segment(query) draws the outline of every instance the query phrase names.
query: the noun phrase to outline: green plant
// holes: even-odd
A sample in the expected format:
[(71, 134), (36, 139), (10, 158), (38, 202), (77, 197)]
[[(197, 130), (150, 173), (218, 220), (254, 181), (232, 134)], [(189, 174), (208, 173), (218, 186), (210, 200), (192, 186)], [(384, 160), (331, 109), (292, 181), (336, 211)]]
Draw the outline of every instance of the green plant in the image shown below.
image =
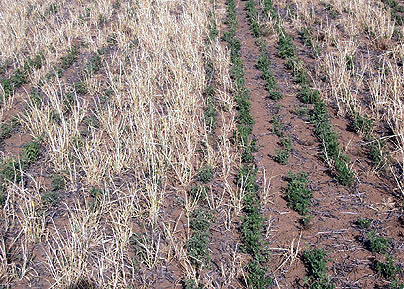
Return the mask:
[(76, 93), (81, 94), (86, 94), (87, 92), (86, 84), (82, 81), (79, 81), (74, 83), (74, 88), (76, 92)]
[(279, 140), (278, 144), (280, 145), (280, 149), (279, 150), (275, 149), (275, 155), (274, 160), (279, 163), (283, 165), (285, 165), (287, 162), (289, 158), (291, 150), (292, 150), (292, 144), (291, 137), (289, 136), (285, 137), (283, 137)]
[(78, 55), (78, 49), (79, 49), (78, 45), (73, 45), (75, 46), (72, 46), (65, 56), (61, 57), (61, 67), (62, 69), (66, 69), (70, 68), (77, 59)]
[(34, 140), (36, 141), (32, 141), (24, 145), (23, 150), (23, 162), (25, 165), (29, 165), (31, 164), (39, 159), (39, 154), (41, 143), (40, 145), (40, 140)]
[(2, 123), (0, 126), (0, 140), (3, 140), (10, 137), (11, 135), (12, 127), (6, 123)]
[(51, 182), (52, 190), (54, 191), (63, 190), (65, 187), (65, 178), (61, 175), (53, 174), (51, 178)]
[(272, 131), (275, 135), (279, 137), (283, 137), (284, 135), (284, 126), (281, 122), (279, 116), (275, 115), (273, 117), (271, 121), (272, 125)]
[(35, 88), (33, 88), (30, 94), (30, 98), (33, 104), (38, 108), (41, 106), (42, 102), (42, 98), (41, 94), (39, 90)]
[(183, 288), (186, 289), (201, 289), (205, 288), (204, 286), (200, 284), (198, 285), (194, 280), (190, 279), (186, 279), (183, 283)]
[(385, 253), (390, 248), (390, 244), (387, 238), (381, 237), (376, 236), (376, 232), (375, 231), (371, 231), (368, 235), (368, 246), (369, 250), (373, 253)]
[(100, 69), (102, 65), (101, 58), (98, 54), (93, 54), (89, 59), (87, 65), (87, 73), (91, 76), (98, 72)]
[(347, 69), (352, 72), (354, 71), (354, 66), (355, 68), (354, 61), (355, 63), (354, 59), (354, 56), (352, 55), (346, 55), (345, 58), (345, 64)]
[(49, 205), (54, 207), (58, 204), (60, 199), (60, 195), (58, 191), (52, 191), (54, 190), (50, 191), (49, 191), (41, 195), (41, 199), (44, 203), (49, 204)]
[(393, 280), (395, 281), (392, 281), (389, 287), (389, 289), (404, 289), (404, 284), (399, 284), (399, 281), (397, 280)]
[(212, 177), (213, 177), (213, 173), (212, 169), (209, 165), (205, 165), (207, 166), (202, 167), (199, 172), (199, 176), (198, 180), (205, 184), (211, 181)]
[(253, 261), (247, 264), (246, 270), (248, 274), (247, 279), (247, 284), (248, 288), (257, 288), (255, 289), (267, 288), (271, 285), (273, 281), (272, 278), (268, 277), (266, 272), (266, 268), (261, 265), (260, 264), (257, 260), (253, 260)]
[(385, 141), (376, 139), (369, 143), (369, 157), (377, 168), (384, 167), (386, 164), (388, 157), (388, 153), (384, 151)]
[(309, 208), (311, 204), (312, 195), (312, 191), (308, 187), (308, 183), (307, 174), (303, 171), (299, 173), (295, 174), (290, 172), (288, 176), (288, 183), (286, 189), (286, 196), (288, 203), (289, 207), (296, 211), (301, 215), (305, 215), (309, 212)]
[(193, 232), (192, 237), (188, 240), (186, 245), (188, 253), (192, 258), (191, 261), (197, 268), (200, 268), (203, 264), (208, 265), (211, 259), (209, 253), (209, 240), (210, 242), (209, 233), (209, 229), (211, 216), (207, 209), (199, 208), (193, 212), (191, 221), (190, 226)]
[(42, 67), (42, 63), (44, 59), (44, 57), (42, 53), (39, 54), (38, 54), (33, 58), (29, 58), (25, 61), (24, 66), (24, 70), (26, 73), (30, 73), (35, 70), (39, 69)]
[(371, 119), (370, 119), (366, 116), (361, 116), (358, 112), (354, 114), (352, 122), (353, 122), (353, 128), (355, 132), (365, 134), (363, 135), (367, 136), (371, 133), (373, 125), (373, 123)]
[(209, 191), (209, 187), (205, 186), (204, 186), (194, 185), (196, 186), (192, 186), (190, 190), (188, 191), (188, 195), (194, 200), (199, 202), (201, 200), (205, 200), (208, 195)]
[(21, 178), (21, 165), (19, 161), (17, 160), (10, 160), (8, 161), (7, 161), (2, 164), (0, 169), (1, 183), (4, 183), (4, 181), (15, 182), (19, 182)]
[(385, 262), (377, 261), (375, 261), (375, 267), (377, 272), (385, 278), (390, 280), (396, 277), (396, 276), (401, 270), (399, 266), (395, 265), (395, 262), (392, 256), (388, 255)]
[(372, 222), (372, 219), (364, 218), (358, 218), (355, 223), (360, 229), (368, 229), (370, 226)]
[(302, 258), (303, 262), (307, 269), (309, 277), (310, 288), (317, 289), (332, 289), (336, 287), (331, 283), (327, 274), (328, 269), (326, 265), (327, 260), (325, 259), (326, 253), (323, 249), (311, 248), (313, 249), (308, 249), (303, 252)]

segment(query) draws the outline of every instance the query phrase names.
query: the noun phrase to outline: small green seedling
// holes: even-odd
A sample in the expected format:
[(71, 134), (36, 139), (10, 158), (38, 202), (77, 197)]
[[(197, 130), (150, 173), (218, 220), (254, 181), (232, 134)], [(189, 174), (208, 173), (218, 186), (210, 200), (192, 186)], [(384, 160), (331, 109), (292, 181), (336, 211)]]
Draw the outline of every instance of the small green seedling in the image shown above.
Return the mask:
[(364, 218), (358, 218), (355, 223), (358, 228), (363, 229), (368, 229), (370, 226), (372, 222), (372, 219)]
[(375, 231), (371, 231), (368, 235), (369, 240), (368, 241), (368, 246), (371, 252), (374, 253), (386, 253), (389, 248), (390, 248), (390, 245), (389, 240), (383, 237), (377, 237)]

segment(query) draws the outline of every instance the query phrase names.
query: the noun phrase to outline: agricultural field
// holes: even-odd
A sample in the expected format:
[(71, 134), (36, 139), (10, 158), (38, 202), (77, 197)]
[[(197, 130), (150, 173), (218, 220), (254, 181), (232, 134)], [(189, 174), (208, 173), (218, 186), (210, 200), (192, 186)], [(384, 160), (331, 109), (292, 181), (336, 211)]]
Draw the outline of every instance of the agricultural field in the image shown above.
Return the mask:
[(0, 289), (29, 288), (93, 289), (104, 288), (176, 288), (191, 289), (214, 288), (307, 288), (318, 289), (357, 288), (404, 289), (404, 2), (400, 0), (211, 0), (190, 1), (170, 0), (0, 0)]

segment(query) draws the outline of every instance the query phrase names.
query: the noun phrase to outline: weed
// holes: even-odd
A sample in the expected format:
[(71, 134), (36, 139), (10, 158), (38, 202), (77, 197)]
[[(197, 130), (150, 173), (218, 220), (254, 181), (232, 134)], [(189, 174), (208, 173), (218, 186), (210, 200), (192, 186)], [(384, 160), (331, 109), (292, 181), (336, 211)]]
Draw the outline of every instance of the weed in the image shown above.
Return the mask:
[(364, 218), (358, 218), (355, 223), (358, 227), (358, 228), (363, 229), (368, 229), (370, 226), (372, 222), (372, 219)]
[(300, 215), (304, 215), (309, 212), (309, 208), (311, 204), (312, 195), (312, 191), (308, 187), (308, 181), (306, 172), (302, 172), (295, 174), (290, 172), (288, 176), (288, 183), (286, 189), (286, 196), (288, 203), (289, 207), (297, 211)]
[(368, 246), (369, 250), (373, 253), (385, 253), (390, 247), (390, 245), (389, 240), (383, 237), (377, 237), (375, 231), (371, 231), (368, 235), (369, 240), (368, 241)]
[(88, 280), (84, 279), (80, 279), (80, 280), (69, 286), (65, 289), (95, 289), (97, 288), (95, 284), (92, 283)]
[(395, 262), (392, 256), (388, 255), (385, 262), (377, 261), (375, 263), (375, 268), (377, 272), (385, 278), (390, 280), (396, 277), (396, 276), (401, 270), (399, 266), (395, 265)]

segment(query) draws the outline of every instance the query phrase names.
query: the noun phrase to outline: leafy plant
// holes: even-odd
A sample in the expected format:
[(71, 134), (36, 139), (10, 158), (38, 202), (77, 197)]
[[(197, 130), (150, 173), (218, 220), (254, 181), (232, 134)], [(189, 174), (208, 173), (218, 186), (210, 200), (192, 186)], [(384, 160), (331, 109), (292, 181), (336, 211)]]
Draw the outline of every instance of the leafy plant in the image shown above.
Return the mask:
[(377, 272), (385, 278), (390, 280), (396, 277), (396, 276), (401, 270), (399, 266), (395, 265), (395, 262), (392, 256), (388, 255), (385, 262), (377, 261), (375, 263), (375, 267)]
[(75, 45), (70, 48), (66, 55), (61, 57), (61, 67), (62, 69), (66, 69), (70, 68), (77, 59), (78, 55), (78, 48), (80, 48), (76, 45)]
[(101, 59), (100, 55), (96, 54), (93, 54), (89, 59), (87, 65), (87, 73), (91, 76), (98, 72), (100, 69), (102, 65)]
[(23, 162), (25, 165), (29, 165), (38, 160), (39, 159), (40, 141), (41, 140), (35, 140), (24, 145), (23, 150)]
[(291, 137), (289, 136), (287, 137), (282, 137), (279, 142), (280, 148), (279, 150), (275, 149), (275, 155), (274, 160), (279, 163), (283, 165), (285, 165), (287, 162), (289, 158), (291, 150), (292, 150), (292, 144)]
[(267, 288), (272, 284), (273, 280), (267, 276), (266, 269), (256, 260), (255, 260), (247, 264), (246, 270), (248, 274), (247, 278), (247, 282), (248, 288), (256, 288), (258, 289), (263, 288)]
[(355, 223), (360, 229), (368, 229), (370, 226), (372, 222), (372, 219), (364, 218), (358, 218)]
[(327, 260), (325, 259), (326, 253), (323, 249), (312, 248), (305, 250), (302, 256), (303, 262), (307, 269), (309, 277), (310, 288), (321, 289), (332, 289), (336, 287), (331, 283), (327, 274), (328, 269), (326, 265)]
[(368, 241), (368, 247), (372, 253), (385, 253), (390, 248), (390, 244), (387, 238), (381, 237), (376, 236), (376, 232), (375, 231), (371, 231), (368, 235), (369, 240)]
[(212, 180), (213, 174), (212, 168), (208, 165), (207, 165), (203, 167), (202, 167), (199, 172), (199, 178), (198, 178), (201, 182), (206, 184)]
[(198, 268), (203, 264), (208, 265), (211, 259), (209, 253), (209, 242), (210, 240), (209, 235), (209, 231), (210, 221), (211, 217), (208, 211), (202, 208), (198, 208), (192, 215), (190, 226), (193, 231), (192, 237), (187, 241), (187, 250), (190, 256), (192, 257), (191, 262)]
[(309, 208), (311, 204), (312, 195), (312, 191), (308, 187), (308, 183), (307, 174), (303, 171), (299, 173), (295, 174), (290, 172), (288, 178), (289, 178), (288, 183), (286, 189), (286, 196), (288, 203), (289, 207), (297, 211), (300, 215), (304, 215), (309, 212)]
[(64, 189), (66, 184), (65, 179), (62, 175), (54, 174), (53, 173), (51, 180), (51, 184), (53, 192), (54, 191), (62, 190)]
[(54, 207), (58, 204), (60, 199), (60, 195), (58, 191), (54, 191), (52, 190), (47, 192), (43, 194), (42, 193), (41, 199), (43, 202), (48, 204), (53, 207)]
[(86, 94), (87, 92), (86, 84), (82, 81), (79, 81), (74, 83), (74, 88), (76, 92), (76, 93), (81, 94)]

